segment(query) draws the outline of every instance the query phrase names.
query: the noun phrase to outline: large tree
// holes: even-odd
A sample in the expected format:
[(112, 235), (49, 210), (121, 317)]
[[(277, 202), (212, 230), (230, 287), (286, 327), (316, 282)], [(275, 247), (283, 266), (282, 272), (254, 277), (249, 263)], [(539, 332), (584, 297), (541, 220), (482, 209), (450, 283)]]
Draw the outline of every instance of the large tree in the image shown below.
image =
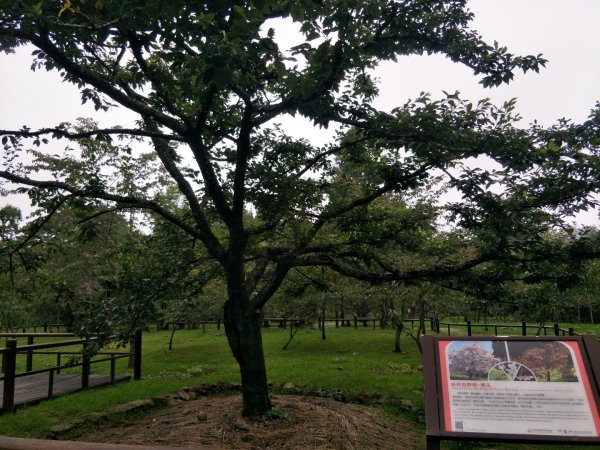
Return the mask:
[[(378, 62), (413, 54), (439, 53), (472, 69), (486, 87), (511, 81), (514, 70), (537, 71), (546, 61), (540, 56), (515, 56), (499, 45), (488, 45), (468, 26), (472, 16), (463, 0), (446, 1), (426, 0), (208, 0), (203, 2), (118, 0), (74, 1), (0, 0), (0, 50), (8, 52), (25, 43), (33, 47), (33, 69), (55, 70), (80, 89), (83, 102), (92, 101), (98, 110), (119, 106), (139, 115), (135, 127), (79, 129), (64, 123), (50, 129), (0, 130), (7, 157), (0, 177), (25, 187), (38, 205), (51, 211), (74, 198), (100, 199), (123, 207), (145, 209), (163, 218), (205, 246), (210, 256), (221, 266), (228, 287), (223, 316), (230, 347), (241, 369), (244, 415), (263, 414), (270, 406), (259, 322), (260, 312), (294, 266), (325, 266), (341, 274), (372, 282), (448, 276), (497, 258), (506, 258), (552, 221), (552, 212), (568, 213), (589, 205), (589, 193), (597, 190), (598, 161), (595, 155), (600, 114), (594, 113), (584, 125), (565, 122), (547, 130), (535, 126), (529, 130), (515, 128), (512, 102), (498, 108), (485, 101), (470, 105), (452, 94), (437, 102), (425, 95), (390, 112), (376, 110), (371, 103), (378, 93), (372, 74)], [(450, 207), (451, 219), (469, 233), (470, 250), (412, 261), (379, 255), (380, 242), (398, 237), (379, 229), (379, 241), (370, 233), (354, 232), (347, 222), (368, 218), (374, 201), (387, 195), (409, 192), (438, 175), (463, 194), (462, 201)], [(33, 145), (40, 146), (37, 169), (43, 169), (43, 155), (63, 142), (93, 138), (106, 142), (117, 135), (142, 140), (151, 147), (180, 191), (189, 213), (183, 216), (141, 190), (115, 191), (97, 159), (71, 177), (72, 165), (51, 163), (52, 178), (42, 171), (36, 176), (18, 154)], [(286, 135), (272, 121), (287, 114), (305, 117), (320, 127), (336, 126), (339, 134), (332, 144), (319, 147)], [(299, 29), (297, 46), (281, 48), (275, 22)], [(472, 163), (484, 157), (495, 163), (483, 170)], [(132, 149), (124, 147), (111, 158), (127, 158)]]
[(478, 343), (474, 342), (463, 346), (458, 349), (454, 349), (449, 352), (449, 368), (451, 375), (451, 379), (456, 379), (465, 376), (469, 379), (476, 377), (480, 379), (485, 379), (492, 367), (501, 361)]

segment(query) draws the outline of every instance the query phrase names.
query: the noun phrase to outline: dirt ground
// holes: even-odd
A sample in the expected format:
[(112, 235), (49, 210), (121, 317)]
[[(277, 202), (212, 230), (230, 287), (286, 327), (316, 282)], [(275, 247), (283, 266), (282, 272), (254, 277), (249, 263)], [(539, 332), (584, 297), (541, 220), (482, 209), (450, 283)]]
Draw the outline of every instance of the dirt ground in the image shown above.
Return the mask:
[(80, 437), (81, 441), (103, 442), (146, 445), (188, 446), (201, 448), (222, 449), (405, 449), (415, 450), (424, 447), (424, 437), (413, 426), (391, 418), (376, 408), (339, 402), (324, 398), (289, 395), (276, 395), (272, 397), (275, 418), (247, 419), (241, 417), (241, 396), (235, 395), (222, 397), (203, 397), (163, 409), (139, 419), (106, 428), (102, 426)]

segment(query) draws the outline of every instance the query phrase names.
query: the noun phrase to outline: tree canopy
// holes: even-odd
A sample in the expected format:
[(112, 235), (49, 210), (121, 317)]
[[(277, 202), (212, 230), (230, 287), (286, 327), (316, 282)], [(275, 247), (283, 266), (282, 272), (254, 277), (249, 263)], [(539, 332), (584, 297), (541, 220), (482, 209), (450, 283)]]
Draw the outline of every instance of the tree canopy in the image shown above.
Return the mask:
[[(485, 99), (473, 105), (452, 92), (437, 101), (427, 94), (387, 112), (375, 109), (372, 102), (378, 93), (374, 70), (379, 62), (411, 55), (438, 53), (470, 68), (487, 88), (510, 82), (517, 71), (538, 71), (547, 61), (540, 55), (518, 56), (496, 43), (489, 45), (468, 25), (472, 17), (464, 0), (357, 1), (353, 0), (146, 1), (130, 0), (70, 1), (0, 0), (0, 50), (9, 52), (26, 43), (34, 48), (32, 69), (57, 70), (66, 81), (79, 87), (83, 102), (92, 102), (98, 111), (118, 106), (136, 113), (140, 119), (131, 128), (61, 123), (47, 129), (0, 130), (5, 156), (0, 177), (18, 185), (46, 215), (73, 201), (98, 202), (108, 208), (138, 209), (150, 212), (204, 245), (209, 256), (221, 266), (228, 290), (223, 314), (230, 347), (241, 368), (245, 414), (259, 414), (270, 408), (258, 318), (261, 311), (294, 267), (318, 266), (371, 283), (449, 277), (493, 260), (536, 260), (542, 235), (566, 215), (594, 205), (592, 194), (598, 192), (600, 110), (595, 109), (584, 124), (562, 121), (552, 127), (517, 128), (513, 100), (497, 107)], [(288, 115), (305, 117), (317, 126), (337, 128), (335, 140), (322, 146), (286, 135), (276, 124), (276, 119)], [(124, 174), (133, 149), (116, 139), (124, 137), (150, 149), (162, 167), (122, 184), (113, 183), (114, 173)], [(435, 212), (413, 207), (420, 191), (443, 185), (456, 191), (460, 199)], [(443, 220), (461, 230), (452, 251), (446, 250), (442, 233), (428, 243), (426, 257), (410, 258), (420, 235), (436, 236), (434, 220)], [(157, 176), (175, 185), (185, 207), (162, 201), (156, 189), (142, 185)], [(276, 18), (299, 28), (297, 45), (284, 49), (277, 38)], [(79, 151), (71, 155), (64, 153), (64, 142), (79, 142)], [(587, 252), (568, 254), (574, 258), (594, 256), (594, 245)]]

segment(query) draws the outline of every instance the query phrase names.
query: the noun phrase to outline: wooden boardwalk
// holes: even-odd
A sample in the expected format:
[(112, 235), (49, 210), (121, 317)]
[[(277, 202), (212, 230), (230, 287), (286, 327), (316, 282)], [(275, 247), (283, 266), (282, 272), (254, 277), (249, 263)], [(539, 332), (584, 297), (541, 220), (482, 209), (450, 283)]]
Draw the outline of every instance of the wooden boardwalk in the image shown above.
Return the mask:
[[(49, 387), (49, 373), (36, 374), (23, 376), (15, 378), (15, 407), (39, 402), (48, 399)], [(81, 374), (55, 374), (54, 377), (52, 396), (55, 397), (79, 391), (81, 390), (82, 382)], [(111, 384), (111, 380), (110, 376), (90, 374), (88, 388), (100, 387)], [(124, 375), (115, 377), (115, 382), (125, 381), (130, 379), (130, 375)], [(4, 381), (0, 380), (0, 405), (2, 404), (4, 387)]]

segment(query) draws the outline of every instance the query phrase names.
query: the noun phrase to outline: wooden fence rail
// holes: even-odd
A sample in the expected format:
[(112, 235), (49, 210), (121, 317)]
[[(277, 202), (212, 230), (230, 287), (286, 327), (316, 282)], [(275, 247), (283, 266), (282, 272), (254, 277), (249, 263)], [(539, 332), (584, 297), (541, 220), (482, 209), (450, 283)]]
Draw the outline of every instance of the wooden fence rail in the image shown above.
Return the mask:
[[(554, 335), (576, 335), (573, 328), (564, 329), (557, 324), (539, 326), (523, 322), (519, 324), (508, 324), (494, 323), (482, 324), (469, 321), (463, 322), (450, 322), (440, 321), (434, 318), (429, 318), (424, 320), (417, 318), (402, 319), (404, 323), (410, 323), (413, 330), (416, 323), (423, 322), (429, 325), (429, 329), (434, 332), (440, 333), (443, 326), (449, 335), (452, 328), (465, 328), (468, 335), (472, 334), (476, 328), (494, 329), (494, 335), (499, 335), (499, 329), (518, 329), (521, 336), (531, 335), (530, 330), (536, 330), (535, 334)], [(338, 326), (347, 327), (353, 326), (356, 328), (360, 325), (367, 327), (371, 323), (374, 329), (377, 323), (383, 320), (379, 317), (362, 317), (354, 316), (349, 318), (320, 318), (266, 317), (261, 320), (263, 327), (268, 328), (273, 327), (286, 328), (290, 325), (294, 327), (310, 324), (317, 324), (320, 328), (322, 323), (334, 323)], [(222, 324), (222, 320), (203, 320), (199, 321), (185, 321), (161, 322), (156, 324), (156, 330), (167, 330), (175, 328), (182, 329), (196, 329), (211, 324), (216, 324), (219, 330)], [(33, 334), (37, 336), (75, 336), (75, 334), (66, 332), (56, 333), (18, 333), (0, 333), (0, 337), (6, 337), (16, 335), (25, 336)], [(31, 328), (38, 327), (64, 329), (68, 326), (64, 324), (46, 324), (26, 327)], [(14, 329), (19, 330), (21, 326)]]
[[(562, 329), (559, 324), (545, 325), (536, 325), (523, 322), (519, 324), (506, 324), (496, 323), (480, 324), (469, 321), (463, 322), (445, 322), (432, 318), (424, 320), (417, 318), (402, 319), (404, 324), (410, 323), (413, 330), (416, 324), (422, 321), (426, 324), (430, 330), (439, 334), (442, 328), (446, 329), (449, 336), (452, 328), (463, 328), (470, 337), (476, 328), (494, 329), (494, 335), (499, 335), (499, 329), (517, 329), (522, 336), (532, 335), (531, 330), (536, 330), (533, 334), (554, 335), (577, 335), (573, 328)], [(325, 323), (333, 323), (337, 326), (358, 328), (359, 324), (365, 327), (371, 324), (373, 328), (383, 320), (379, 317), (362, 317), (354, 316), (350, 318), (314, 318), (266, 317), (261, 320), (261, 324), (265, 328), (275, 327), (285, 329), (289, 326), (296, 327), (306, 325), (316, 325), (320, 328)], [(222, 322), (210, 320), (209, 321), (179, 322), (164, 322), (157, 325), (157, 330), (166, 330), (173, 327), (181, 329), (194, 329), (207, 324), (216, 324), (219, 329)]]
[(97, 443), (77, 441), (49, 440), (9, 437), (7, 436), (0, 436), (0, 450), (37, 450), (41, 449), (48, 450), (191, 450), (208, 449), (205, 447), (177, 447), (154, 445), (136, 445), (105, 443)]
[(42, 329), (44, 333), (52, 333), (55, 329), (57, 333), (61, 333), (61, 328), (64, 330), (68, 330), (70, 326), (66, 324), (57, 323), (31, 324), (23, 324), (16, 325), (2, 325), (1, 328), (7, 331), (2, 334), (19, 333), (17, 332), (27, 333), (31, 328), (35, 334), (38, 329)]
[[(116, 380), (116, 360), (133, 356), (133, 363), (134, 379), (138, 381), (141, 377), (141, 332), (137, 332), (130, 352), (98, 352), (94, 354), (102, 357), (92, 360), (89, 354), (85, 351), (85, 347), (99, 338), (94, 336), (86, 339), (79, 339), (39, 343), (34, 343), (35, 337), (70, 337), (75, 335), (71, 333), (0, 333), (0, 337), (7, 337), (6, 348), (0, 348), (2, 359), (2, 370), (3, 374), (0, 379), (3, 383), (2, 412), (13, 412), (15, 407), (15, 387), (17, 378), (33, 377), (41, 374), (48, 373), (48, 386), (46, 398), (50, 399), (54, 396), (55, 375), (59, 375), (62, 369), (81, 367), (80, 389), (87, 389), (90, 384), (91, 365), (106, 362), (110, 363), (109, 383), (114, 384)], [(33, 355), (56, 355), (58, 363), (48, 368), (33, 370)], [(26, 354), (25, 372), (17, 373), (17, 354)], [(66, 351), (62, 349), (58, 351), (39, 351), (55, 348), (69, 347), (84, 346), (83, 351)], [(80, 357), (70, 361), (65, 364), (61, 364), (61, 355), (71, 355)], [(17, 337), (27, 337), (27, 345), (17, 346)]]
[(474, 324), (470, 321), (463, 323), (444, 322), (431, 319), (431, 330), (440, 333), (442, 326), (447, 327), (447, 334), (450, 335), (452, 327), (457, 328), (466, 328), (466, 332), (468, 336), (472, 336), (475, 328), (484, 328), (487, 332), (490, 328), (494, 328), (494, 335), (498, 337), (498, 329), (519, 329), (522, 336), (527, 336), (530, 329), (536, 330), (535, 335), (539, 335), (543, 332), (544, 336), (549, 336), (548, 332), (555, 336), (568, 336), (581, 335), (576, 333), (572, 327), (565, 329), (561, 328), (559, 324), (555, 322), (552, 326), (546, 325), (530, 325), (523, 321), (520, 325), (512, 324), (497, 324), (493, 323), (485, 324)]

